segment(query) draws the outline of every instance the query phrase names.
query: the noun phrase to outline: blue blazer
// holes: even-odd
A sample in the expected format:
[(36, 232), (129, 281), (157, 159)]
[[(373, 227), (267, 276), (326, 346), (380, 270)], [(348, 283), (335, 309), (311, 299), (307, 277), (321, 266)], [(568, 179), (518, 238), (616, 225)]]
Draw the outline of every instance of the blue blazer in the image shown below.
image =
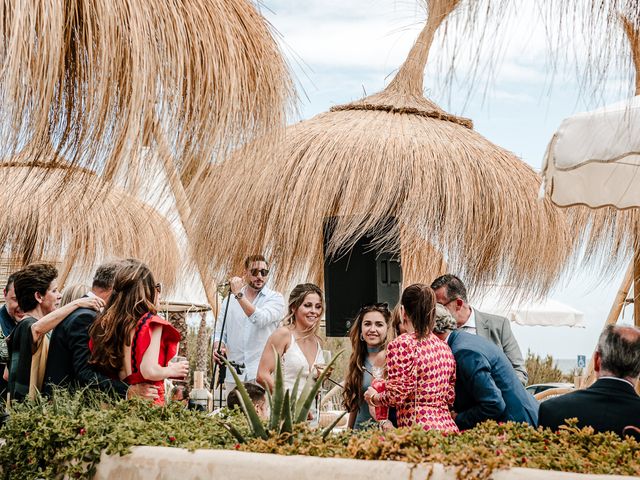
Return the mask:
[(525, 422), (537, 426), (539, 404), (521, 383), (511, 363), (501, 349), (488, 340), (479, 336), (461, 331), (452, 331), (447, 340), (457, 363), (454, 410), (457, 412), (456, 423), (460, 429), (469, 429), (486, 420)]

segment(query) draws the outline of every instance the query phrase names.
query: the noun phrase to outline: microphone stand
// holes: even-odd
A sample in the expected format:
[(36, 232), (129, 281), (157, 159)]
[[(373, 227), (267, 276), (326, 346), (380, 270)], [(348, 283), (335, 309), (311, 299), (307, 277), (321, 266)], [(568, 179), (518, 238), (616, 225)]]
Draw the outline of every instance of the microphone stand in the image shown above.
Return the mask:
[[(219, 362), (221, 361), (216, 357), (214, 364), (211, 382), (212, 390), (219, 386), (219, 393), (220, 407), (222, 407), (222, 387), (226, 373), (226, 366)], [(223, 319), (220, 335), (220, 340), (218, 341), (218, 345), (216, 353), (217, 357), (221, 355), (222, 340), (224, 337), (224, 332), (226, 324), (227, 317), (230, 300), (231, 291), (229, 289), (229, 293), (227, 295), (227, 303), (224, 310)], [(219, 375), (217, 386), (215, 383), (216, 375), (216, 371), (219, 366), (220, 370)]]

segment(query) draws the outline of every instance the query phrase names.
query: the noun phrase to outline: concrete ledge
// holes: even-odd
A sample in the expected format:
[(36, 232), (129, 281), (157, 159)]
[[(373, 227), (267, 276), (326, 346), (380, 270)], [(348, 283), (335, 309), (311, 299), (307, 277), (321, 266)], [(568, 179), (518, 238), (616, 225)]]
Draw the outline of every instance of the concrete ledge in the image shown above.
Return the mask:
[[(287, 456), (219, 450), (200, 450), (189, 452), (183, 449), (164, 447), (133, 447), (132, 453), (123, 457), (103, 455), (97, 469), (95, 480), (117, 479), (122, 480), (168, 480), (178, 478), (182, 480), (214, 479), (249, 480), (314, 480), (326, 478), (333, 479), (364, 480), (381, 479), (404, 480), (457, 480), (455, 468), (436, 464), (415, 465), (394, 461), (370, 461), (346, 459), (334, 459), (303, 456)], [(521, 468), (515, 468), (496, 472), (491, 477), (496, 480), (531, 480), (543, 478), (547, 480), (613, 480), (630, 478), (621, 476), (579, 474)]]

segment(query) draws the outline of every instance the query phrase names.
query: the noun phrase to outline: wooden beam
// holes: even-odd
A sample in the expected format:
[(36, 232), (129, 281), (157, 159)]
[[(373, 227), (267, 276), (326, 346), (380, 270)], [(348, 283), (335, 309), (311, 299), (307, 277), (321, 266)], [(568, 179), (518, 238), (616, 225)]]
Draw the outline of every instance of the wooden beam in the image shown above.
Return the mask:
[(640, 327), (640, 247), (636, 247), (634, 258), (634, 269), (633, 292), (633, 297), (634, 305), (633, 309), (634, 315), (634, 323), (636, 327)]

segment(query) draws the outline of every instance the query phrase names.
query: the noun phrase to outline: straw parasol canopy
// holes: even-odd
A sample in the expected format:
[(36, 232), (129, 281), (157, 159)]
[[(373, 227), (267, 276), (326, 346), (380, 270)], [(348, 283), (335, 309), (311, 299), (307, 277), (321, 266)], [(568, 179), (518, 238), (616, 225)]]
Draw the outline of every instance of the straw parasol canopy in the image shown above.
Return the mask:
[[(0, 243), (3, 247), (2, 256), (10, 260), (12, 270), (37, 260), (53, 261), (58, 264), (63, 279), (72, 270), (76, 276), (93, 274), (93, 268), (103, 260), (130, 257), (139, 258), (148, 264), (156, 277), (170, 288), (174, 285), (179, 268), (180, 252), (171, 226), (167, 220), (151, 207), (114, 186), (96, 182), (94, 173), (67, 165), (60, 161), (41, 164), (34, 162), (28, 164), (20, 161), (0, 163), (0, 204), (12, 206), (7, 209), (0, 225)], [(66, 183), (64, 194), (58, 195), (54, 205), (48, 200), (61, 182)]]
[[(428, 2), (428, 21), (394, 80), (381, 92), (352, 103), (333, 107), (330, 111), (287, 128), (285, 143), (274, 164), (266, 165), (259, 154), (241, 152), (231, 165), (223, 165), (215, 184), (202, 187), (212, 192), (209, 202), (216, 202), (211, 216), (197, 215), (194, 221), (198, 252), (222, 270), (236, 268), (241, 258), (249, 252), (264, 251), (273, 261), (277, 284), (285, 286), (297, 279), (321, 280), (323, 264), (323, 220), (328, 217), (337, 217), (328, 251), (334, 255), (345, 251), (363, 234), (372, 231), (382, 249), (400, 245), (404, 282), (430, 282), (444, 267), (461, 275), (470, 286), (498, 282), (527, 286), (527, 295), (548, 289), (563, 270), (575, 247), (563, 212), (554, 208), (549, 200), (537, 201), (540, 178), (528, 165), (474, 131), (471, 120), (448, 113), (423, 95), (424, 70), (436, 30), (460, 0), (433, 0)], [(379, 229), (390, 216), (396, 219), (400, 232), (399, 238), (392, 230)]]
[(5, 0), (0, 11), (0, 56), (3, 60), (0, 76), (0, 141), (4, 156), (11, 155), (27, 144), (47, 150), (51, 138), (58, 154), (68, 159), (71, 166), (90, 168), (108, 180), (117, 175), (132, 175), (139, 170), (127, 166), (140, 146), (150, 121), (166, 137), (178, 169), (190, 179), (209, 158), (224, 156), (228, 149), (285, 125), (287, 111), (294, 96), (291, 77), (270, 27), (251, 0), (195, 0), (186, 2), (125, 0), (109, 2), (93, 0)]

